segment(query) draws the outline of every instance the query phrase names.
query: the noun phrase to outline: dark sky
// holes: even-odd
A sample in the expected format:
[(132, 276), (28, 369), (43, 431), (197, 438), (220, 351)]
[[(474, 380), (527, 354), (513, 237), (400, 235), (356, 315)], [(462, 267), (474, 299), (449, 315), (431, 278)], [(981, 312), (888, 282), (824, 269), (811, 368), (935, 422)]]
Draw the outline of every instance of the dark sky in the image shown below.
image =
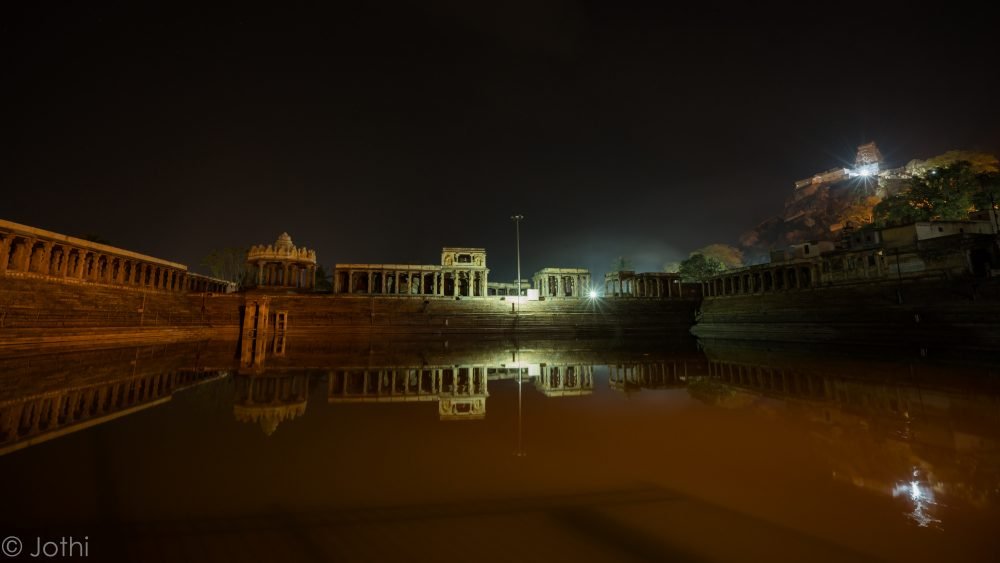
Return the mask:
[(619, 2), (576, 3), (567, 1), (441, 2), (426, 1), (359, 7), (332, 1), (321, 10), (283, 1), (262, 12), (243, 2), (207, 8), (48, 3), (0, 18), (6, 103), (0, 217), (73, 235), (96, 233), (123, 247), (199, 267), (200, 258), (215, 248), (271, 242), (286, 229), (297, 243), (318, 249), (320, 262), (438, 263), (441, 245), (485, 246), (494, 280), (513, 277), (514, 240), (510, 214), (523, 212), (522, 253), (525, 274), (544, 266), (585, 266), (601, 275), (616, 255), (630, 256), (638, 270), (655, 270), (710, 242), (736, 242), (739, 234), (779, 211), (795, 180), (852, 159), (856, 145), (874, 139), (892, 165), (958, 148), (1000, 152), (999, 81), (995, 21), (945, 2), (934, 11), (885, 7), (873, 14), (858, 3), (840, 3), (808, 13), (753, 9), (645, 7)]

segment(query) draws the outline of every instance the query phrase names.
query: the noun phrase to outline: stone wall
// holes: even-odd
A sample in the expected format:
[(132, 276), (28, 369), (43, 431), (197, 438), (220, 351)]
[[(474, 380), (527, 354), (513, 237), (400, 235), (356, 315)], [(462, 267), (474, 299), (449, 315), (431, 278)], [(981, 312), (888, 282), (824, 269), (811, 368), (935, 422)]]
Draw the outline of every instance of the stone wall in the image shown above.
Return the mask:
[(899, 283), (884, 282), (772, 294), (736, 295), (704, 300), (700, 307), (697, 324), (691, 332), (700, 338), (711, 338), (800, 342), (822, 342), (827, 341), (916, 345), (920, 347), (959, 346), (974, 348), (1000, 347), (1000, 282), (908, 281)]

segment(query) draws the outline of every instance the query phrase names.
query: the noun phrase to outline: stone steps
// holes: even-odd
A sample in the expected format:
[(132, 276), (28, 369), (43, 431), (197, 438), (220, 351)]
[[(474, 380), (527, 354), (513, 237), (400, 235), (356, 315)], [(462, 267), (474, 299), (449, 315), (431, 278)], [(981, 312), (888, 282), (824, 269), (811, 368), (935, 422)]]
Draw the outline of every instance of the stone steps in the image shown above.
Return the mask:
[(73, 328), (118, 326), (123, 327), (152, 326), (202, 326), (207, 324), (198, 305), (186, 294), (159, 291), (140, 292), (135, 290), (94, 284), (67, 283), (51, 280), (21, 279), (0, 276), (0, 328)]

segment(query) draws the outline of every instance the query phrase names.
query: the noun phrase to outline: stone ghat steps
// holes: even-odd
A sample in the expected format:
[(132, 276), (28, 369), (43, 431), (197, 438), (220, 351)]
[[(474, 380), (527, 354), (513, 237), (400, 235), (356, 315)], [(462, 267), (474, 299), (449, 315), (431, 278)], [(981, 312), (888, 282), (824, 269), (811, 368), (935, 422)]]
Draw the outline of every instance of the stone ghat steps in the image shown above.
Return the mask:
[[(289, 329), (332, 327), (417, 329), (482, 331), (503, 330), (518, 328), (536, 328), (540, 330), (563, 327), (638, 325), (677, 326), (690, 327), (693, 322), (695, 303), (691, 301), (619, 300), (558, 300), (522, 303), (518, 316), (511, 313), (511, 302), (497, 299), (454, 299), (397, 297), (353, 297), (322, 295), (303, 296), (271, 295), (270, 311), (288, 311)], [(242, 306), (242, 296), (220, 296), (207, 299), (206, 308), (209, 315), (224, 315), (228, 311)], [(250, 293), (245, 299), (252, 302), (256, 297)]]
[(705, 300), (701, 306), (699, 324), (730, 323), (774, 323), (815, 322), (895, 324), (903, 326), (916, 323), (997, 323), (1000, 318), (1000, 294), (996, 283), (978, 285), (926, 283), (908, 285), (853, 288), (836, 288), (757, 296), (736, 296)]
[(165, 326), (206, 326), (208, 322), (197, 303), (186, 294), (158, 291), (142, 292), (130, 289), (95, 284), (65, 283), (56, 281), (0, 277), (0, 328), (67, 328)]
[(157, 343), (168, 343), (225, 338), (235, 342), (240, 333), (235, 327), (227, 328), (189, 325), (184, 326), (102, 327), (72, 328), (28, 328), (0, 329), (0, 357), (30, 356), (45, 351), (110, 348), (124, 346), (147, 345)]
[(977, 348), (1000, 346), (1000, 284), (993, 282), (975, 284), (959, 282), (926, 282), (917, 284), (900, 284), (793, 292), (761, 296), (737, 296), (706, 300), (701, 306), (698, 324), (691, 330), (697, 337), (802, 342), (821, 341), (918, 343), (922, 346), (942, 344)]

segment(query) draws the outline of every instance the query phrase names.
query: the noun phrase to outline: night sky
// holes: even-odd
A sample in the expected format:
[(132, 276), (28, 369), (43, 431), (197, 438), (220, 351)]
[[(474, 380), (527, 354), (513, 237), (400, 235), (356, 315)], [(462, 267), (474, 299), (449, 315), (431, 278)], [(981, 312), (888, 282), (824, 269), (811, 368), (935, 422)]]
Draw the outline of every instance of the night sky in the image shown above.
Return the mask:
[(197, 272), (202, 257), (215, 248), (272, 242), (282, 230), (319, 253), (320, 262), (439, 263), (441, 246), (486, 246), (492, 281), (514, 277), (512, 212), (522, 213), (522, 257), (525, 276), (543, 266), (590, 267), (599, 276), (617, 255), (630, 256), (638, 270), (656, 270), (711, 242), (736, 243), (739, 234), (779, 211), (795, 180), (852, 160), (857, 145), (874, 139), (892, 166), (955, 148), (1000, 152), (999, 86), (995, 20), (942, 2), (935, 12), (901, 8), (869, 13), (862, 3), (839, 3), (810, 14), (769, 11), (626, 6), (623, 2), (576, 3), (533, 1), (455, 2), (370, 3), (369, 8), (327, 2), (323, 11), (281, 1), (260, 12), (241, 2), (207, 8), (48, 3), (0, 18), (6, 105), (0, 175), (0, 218), (74, 235), (97, 234), (122, 247), (189, 264)]

